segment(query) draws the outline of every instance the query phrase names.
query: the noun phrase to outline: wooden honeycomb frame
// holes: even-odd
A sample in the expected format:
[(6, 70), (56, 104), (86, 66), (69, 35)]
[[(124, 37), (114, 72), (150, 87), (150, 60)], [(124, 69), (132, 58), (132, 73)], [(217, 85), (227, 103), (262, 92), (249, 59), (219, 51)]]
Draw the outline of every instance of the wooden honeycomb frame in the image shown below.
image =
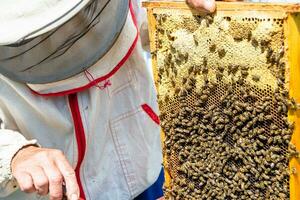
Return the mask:
[[(286, 40), (286, 44), (288, 45), (287, 58), (288, 64), (286, 72), (286, 76), (290, 97), (292, 97), (298, 102), (300, 102), (300, 84), (297, 77), (300, 75), (300, 45), (294, 45), (300, 43), (300, 17), (298, 13), (300, 9), (299, 5), (293, 4), (267, 4), (245, 3), (227, 3), (217, 2), (217, 12), (229, 13), (232, 15), (240, 15), (241, 11), (255, 10), (261, 13), (267, 13), (274, 16), (285, 15), (286, 19), (284, 22), (284, 32)], [(170, 9), (178, 10), (181, 12), (189, 12), (198, 13), (198, 11), (192, 10), (183, 2), (163, 1), (150, 1), (144, 2), (144, 6), (148, 8), (148, 13), (151, 51), (153, 52), (157, 51), (155, 37), (156, 33), (156, 21), (154, 14), (165, 9), (171, 10)], [(292, 139), (292, 143), (300, 150), (300, 127), (296, 125), (300, 124), (300, 114), (299, 110), (296, 112), (289, 112), (289, 120), (296, 124)], [(295, 174), (290, 176), (290, 199), (296, 200), (300, 196), (300, 192), (298, 188), (300, 185), (300, 177)], [(158, 80), (157, 63), (156, 57), (154, 55), (152, 61), (155, 80), (157, 80)], [(293, 158), (290, 162), (290, 168), (295, 168), (300, 172), (299, 160)], [(168, 185), (169, 180), (168, 171), (166, 171), (166, 185)], [(156, 81), (156, 86), (159, 87), (159, 85)]]

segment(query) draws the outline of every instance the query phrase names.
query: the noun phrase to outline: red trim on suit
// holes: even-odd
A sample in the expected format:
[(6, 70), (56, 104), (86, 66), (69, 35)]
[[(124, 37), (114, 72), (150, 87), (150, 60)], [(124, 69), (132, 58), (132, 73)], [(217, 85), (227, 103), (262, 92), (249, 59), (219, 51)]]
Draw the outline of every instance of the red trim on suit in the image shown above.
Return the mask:
[(160, 124), (160, 120), (158, 116), (148, 104), (144, 104), (143, 103), (142, 108), (149, 116), (155, 123), (159, 125)]
[(85, 199), (85, 195), (81, 181), (80, 174), (80, 169), (85, 155), (86, 149), (86, 142), (83, 124), (81, 118), (81, 116), (79, 107), (77, 94), (72, 94), (68, 96), (69, 102), (69, 104), (73, 120), (77, 144), (78, 152), (78, 159), (77, 164), (75, 170), (75, 172), (77, 180), (80, 190), (80, 198)]

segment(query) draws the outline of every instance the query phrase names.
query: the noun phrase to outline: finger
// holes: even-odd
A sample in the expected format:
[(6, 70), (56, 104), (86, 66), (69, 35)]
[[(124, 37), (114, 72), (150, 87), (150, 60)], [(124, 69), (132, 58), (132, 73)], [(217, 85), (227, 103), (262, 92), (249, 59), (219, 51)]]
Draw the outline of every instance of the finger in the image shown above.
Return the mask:
[(186, 0), (188, 4), (195, 8), (199, 10), (204, 10), (210, 12), (214, 12), (216, 8), (215, 1), (216, 0)]
[(65, 157), (61, 152), (59, 155), (58, 154), (55, 161), (57, 166), (62, 174), (63, 175), (66, 186), (67, 195), (70, 200), (78, 200), (80, 191), (79, 188), (74, 170)]
[(216, 9), (216, 7), (215, 0), (205, 0), (204, 6), (204, 10), (205, 9), (210, 12), (214, 12)]
[(49, 184), (49, 194), (50, 200), (61, 200), (63, 196), (63, 188), (62, 190), (63, 184), (63, 179), (62, 175), (57, 167), (54, 162), (55, 161), (48, 161), (43, 164), (43, 168), (45, 173), (48, 178)]
[(242, 0), (224, 0), (222, 1), (229, 2), (233, 2), (240, 1), (244, 1)]
[(31, 193), (36, 192), (36, 189), (35, 189), (31, 175), (26, 172), (18, 172), (16, 173), (15, 173), (14, 177), (15, 177), (19, 185), (21, 191), (28, 193)]
[(31, 171), (31, 177), (32, 177), (35, 188), (38, 194), (43, 196), (48, 194), (49, 190), (49, 185), (48, 178), (45, 173), (43, 169), (39, 167), (33, 167)]

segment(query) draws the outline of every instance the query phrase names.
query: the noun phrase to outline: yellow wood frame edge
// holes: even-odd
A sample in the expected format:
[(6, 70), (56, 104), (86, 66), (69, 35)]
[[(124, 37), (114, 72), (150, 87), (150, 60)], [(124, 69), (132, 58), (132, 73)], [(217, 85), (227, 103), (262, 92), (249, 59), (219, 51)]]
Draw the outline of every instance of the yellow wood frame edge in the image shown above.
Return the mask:
[[(294, 98), (298, 104), (300, 101), (300, 13), (288, 15), (287, 22), (285, 28), (285, 36), (287, 41), (288, 49), (288, 64), (289, 70), (287, 76), (289, 81), (288, 86), (289, 84), (289, 93), (290, 97)], [(291, 172), (293, 168), (296, 169), (296, 174), (290, 174), (290, 200), (300, 200), (300, 158), (291, 158), (289, 166), (289, 171)], [(296, 146), (299, 151), (300, 149), (300, 109), (295, 112), (290, 111), (288, 117), (289, 121), (296, 124), (295, 127), (291, 142)]]
[[(216, 2), (217, 6), (217, 10), (239, 11), (243, 10), (248, 11), (253, 9), (257, 11), (281, 11), (289, 13), (298, 12), (300, 12), (300, 4), (298, 3), (260, 3), (238, 2)], [(186, 1), (178, 1), (157, 0), (145, 1), (141, 4), (145, 7), (149, 9), (154, 8), (168, 8), (173, 9), (171, 8), (184, 9), (192, 9), (184, 2)]]
[[(288, 65), (290, 70), (288, 74), (286, 74), (290, 77), (286, 80), (289, 80), (289, 88), (290, 96), (294, 98), (298, 102), (300, 102), (300, 76), (299, 78), (300, 72), (300, 14), (294, 14), (288, 16), (286, 26), (285, 34), (287, 39), (288, 49)], [(290, 180), (290, 200), (298, 200), (300, 197), (300, 165), (299, 159), (294, 158), (290, 162), (290, 169), (295, 167), (298, 173), (299, 174), (291, 175)], [(299, 12), (300, 8), (298, 4), (289, 5), (288, 8), (279, 4), (274, 5), (270, 6), (268, 3), (268, 6), (263, 9), (266, 10), (275, 11), (271, 7), (277, 9), (274, 9), (280, 11), (289, 12)], [(227, 4), (238, 6), (238, 9), (230, 9), (233, 10), (248, 10), (251, 8), (249, 7), (257, 9), (257, 4), (245, 7), (240, 8), (240, 3), (224, 3), (218, 2), (219, 9), (230, 10), (225, 8), (229, 5)], [(292, 143), (300, 150), (300, 127), (296, 125), (292, 139)], [(152, 2), (143, 2), (143, 6), (150, 8), (153, 8), (162, 5), (162, 7), (166, 8), (172, 3), (168, 2), (163, 3), (158, 1)], [(156, 54), (154, 53), (152, 56), (152, 67), (155, 83), (157, 90), (159, 90), (157, 82), (157, 75), (158, 77)], [(155, 52), (156, 52), (155, 39), (155, 30), (149, 28), (150, 46), (151, 52)], [(296, 124), (300, 125), (300, 111), (290, 113), (288, 117), (290, 121)], [(153, 14), (153, 9), (148, 9), (148, 15), (149, 27), (156, 27), (156, 21)], [(185, 3), (177, 1), (175, 5), (173, 1), (171, 8), (181, 8), (190, 9)], [(170, 183), (171, 179), (170, 174), (167, 168), (165, 168), (165, 186), (168, 187)], [(165, 134), (161, 130), (161, 138), (163, 143), (165, 138)], [(164, 157), (164, 164), (168, 163)], [(296, 6), (297, 9), (291, 7), (289, 6)], [(243, 3), (243, 7), (246, 3)]]
[[(152, 9), (148, 9), (147, 14), (148, 20), (149, 26), (148, 24), (149, 30), (150, 47), (150, 51), (152, 52), (156, 52), (155, 39), (156, 35), (155, 34), (155, 30), (149, 27), (156, 27), (156, 20), (153, 14), (153, 10)], [(157, 63), (157, 58), (155, 53), (152, 53), (151, 55), (152, 65), (152, 69), (155, 83), (157, 91), (159, 91), (159, 86), (157, 82), (158, 78)], [(163, 159), (164, 168), (165, 184), (166, 187), (170, 187), (169, 186), (171, 179), (170, 174), (166, 167), (167, 165), (167, 161), (165, 157)], [(161, 135), (162, 147), (164, 146), (163, 143), (165, 139), (165, 135), (163, 131), (161, 129)]]

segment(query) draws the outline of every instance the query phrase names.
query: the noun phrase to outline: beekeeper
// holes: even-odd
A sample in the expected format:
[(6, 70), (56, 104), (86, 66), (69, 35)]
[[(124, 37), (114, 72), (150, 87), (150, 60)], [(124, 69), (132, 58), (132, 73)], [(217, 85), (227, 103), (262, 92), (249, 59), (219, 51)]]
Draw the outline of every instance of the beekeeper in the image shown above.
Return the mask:
[[(70, 200), (84, 199), (99, 200), (155, 199), (162, 196), (162, 157), (160, 141), (158, 112), (154, 84), (144, 59), (139, 30), (143, 22), (139, 1), (121, 0), (37, 0), (33, 1), (21, 0), (1, 0), (0, 5), (0, 117), (3, 121), (0, 133), (0, 198), (12, 200), (47, 199), (55, 200), (62, 199), (64, 192)], [(198, 7), (206, 7), (207, 1), (194, 0), (189, 2)]]

